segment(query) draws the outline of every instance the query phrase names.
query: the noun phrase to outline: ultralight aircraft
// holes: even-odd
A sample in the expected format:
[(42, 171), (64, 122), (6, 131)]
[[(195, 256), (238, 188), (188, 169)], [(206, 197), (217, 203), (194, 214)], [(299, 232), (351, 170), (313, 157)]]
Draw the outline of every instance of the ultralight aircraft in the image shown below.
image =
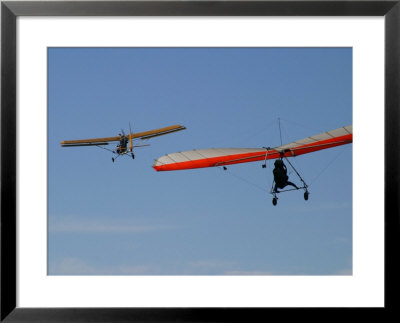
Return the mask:
[[(130, 125), (129, 134), (126, 135), (124, 131), (121, 129), (122, 135), (121, 133), (114, 137), (110, 137), (89, 139), (69, 140), (61, 141), (61, 146), (64, 147), (91, 146), (96, 146), (107, 150), (117, 155), (117, 157), (112, 157), (112, 161), (114, 162), (116, 158), (122, 155), (130, 154), (133, 160), (135, 156), (132, 148), (139, 147), (149, 146), (148, 144), (140, 145), (134, 145), (133, 141), (137, 139), (146, 140), (155, 137), (168, 134), (187, 129), (181, 125), (174, 125), (167, 127), (146, 131), (144, 132), (132, 133)], [(119, 142), (115, 149), (109, 149), (102, 147), (108, 145), (109, 145), (110, 142)]]
[(308, 201), (309, 193), (308, 186), (297, 170), (293, 167), (288, 158), (297, 156), (325, 149), (352, 143), (352, 125), (348, 125), (340, 128), (325, 132), (273, 148), (268, 147), (256, 148), (217, 148), (193, 150), (168, 154), (161, 157), (155, 160), (153, 167), (156, 171), (169, 171), (222, 166), (226, 171), (226, 165), (259, 161), (264, 161), (261, 167), (266, 168), (266, 161), (270, 159), (285, 159), (295, 172), (301, 181), (303, 186), (302, 187), (280, 191), (273, 189), (275, 180), (272, 184), (271, 193), (273, 196), (272, 202), (275, 206), (278, 200), (277, 193), (298, 189), (304, 189), (304, 199)]

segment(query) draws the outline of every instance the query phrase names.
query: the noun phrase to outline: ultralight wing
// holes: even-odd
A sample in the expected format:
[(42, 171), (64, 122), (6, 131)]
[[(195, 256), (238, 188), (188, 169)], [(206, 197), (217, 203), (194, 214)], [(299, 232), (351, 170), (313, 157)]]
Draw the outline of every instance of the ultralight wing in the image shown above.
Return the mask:
[(118, 136), (114, 137), (109, 137), (101, 138), (87, 139), (71, 140), (61, 141), (62, 148), (63, 147), (67, 147), (84, 146), (88, 146), (107, 145), (113, 141), (118, 141), (122, 138)]
[[(111, 142), (115, 141), (119, 141), (123, 138), (119, 136), (114, 136), (116, 137), (111, 137), (88, 139), (71, 140), (61, 141), (62, 148), (63, 147), (88, 146), (92, 146), (107, 145)], [(125, 135), (125, 139), (129, 139), (131, 135), (131, 139), (149, 139), (158, 136), (164, 135), (178, 131), (186, 129), (184, 126), (178, 125), (174, 125), (172, 126), (166, 127), (147, 131), (138, 133), (132, 133)]]
[(284, 157), (292, 157), (320, 150), (334, 147), (346, 144), (352, 143), (352, 125), (350, 125), (299, 140), (293, 142), (285, 145), (273, 148), (218, 148), (193, 150), (168, 154), (159, 158), (154, 162), (153, 167), (156, 171), (166, 171), (221, 166), (233, 164), (251, 162)]
[(172, 126), (166, 127), (149, 131), (137, 133), (132, 134), (132, 138), (135, 139), (139, 138), (143, 140), (148, 139), (155, 137), (172, 133), (178, 131), (184, 130), (187, 128), (181, 125), (174, 125)]

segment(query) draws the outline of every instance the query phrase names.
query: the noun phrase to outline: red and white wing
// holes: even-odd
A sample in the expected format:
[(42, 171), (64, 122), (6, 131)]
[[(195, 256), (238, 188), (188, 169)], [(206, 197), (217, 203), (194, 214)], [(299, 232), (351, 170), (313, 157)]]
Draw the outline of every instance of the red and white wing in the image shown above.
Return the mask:
[(156, 171), (166, 171), (210, 167), (221, 166), (240, 163), (259, 161), (267, 159), (275, 159), (282, 156), (287, 157), (292, 157), (342, 145), (352, 143), (352, 126), (350, 125), (299, 140), (293, 142), (285, 145), (273, 148), (219, 148), (192, 150), (168, 154), (159, 158), (154, 162), (153, 167)]
[(303, 154), (312, 152), (324, 149), (342, 145), (352, 143), (352, 125), (343, 127), (316, 135), (312, 136), (299, 140), (293, 142), (276, 148), (275, 149), (281, 152), (286, 152), (285, 157), (297, 156)]
[(266, 149), (258, 148), (212, 148), (210, 149), (202, 149), (173, 153), (165, 155), (157, 159), (153, 164), (153, 168), (158, 171), (163, 171), (178, 170), (198, 168), (211, 167), (245, 162), (256, 161), (261, 157), (265, 157), (266, 153)]

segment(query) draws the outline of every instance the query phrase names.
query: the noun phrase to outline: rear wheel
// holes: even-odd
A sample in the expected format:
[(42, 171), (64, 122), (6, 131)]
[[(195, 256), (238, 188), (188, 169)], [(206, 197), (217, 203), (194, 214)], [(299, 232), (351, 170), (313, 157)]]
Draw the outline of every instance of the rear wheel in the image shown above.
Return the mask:
[(277, 199), (275, 196), (272, 200), (272, 203), (275, 207), (277, 204)]

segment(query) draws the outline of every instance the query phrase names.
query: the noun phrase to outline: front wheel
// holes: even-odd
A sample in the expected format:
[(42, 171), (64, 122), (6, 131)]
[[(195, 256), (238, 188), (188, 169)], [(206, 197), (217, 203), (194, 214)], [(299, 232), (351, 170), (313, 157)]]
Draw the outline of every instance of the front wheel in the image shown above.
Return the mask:
[(309, 196), (309, 192), (307, 190), (304, 194), (304, 198), (307, 202)]
[(277, 199), (275, 196), (272, 200), (272, 203), (275, 207), (277, 204)]

